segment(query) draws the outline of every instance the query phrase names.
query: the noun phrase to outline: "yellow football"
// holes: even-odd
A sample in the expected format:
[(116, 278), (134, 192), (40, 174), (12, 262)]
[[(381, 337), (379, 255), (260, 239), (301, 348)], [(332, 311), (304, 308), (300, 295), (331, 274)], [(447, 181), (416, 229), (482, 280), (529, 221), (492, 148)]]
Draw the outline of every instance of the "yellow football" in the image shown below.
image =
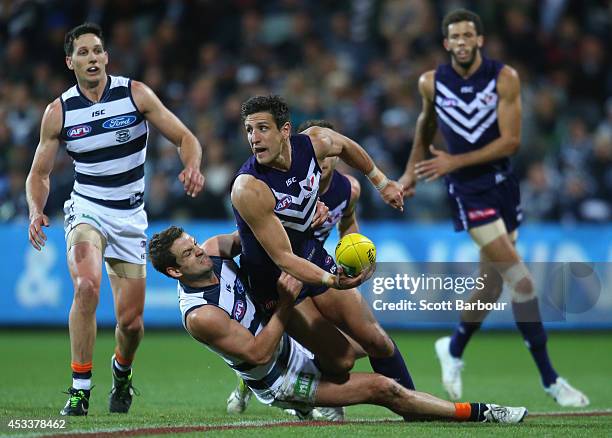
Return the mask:
[(343, 269), (347, 276), (351, 277), (356, 276), (363, 270), (376, 262), (376, 248), (372, 241), (366, 237), (358, 233), (351, 233), (341, 238), (336, 247), (335, 251), (336, 261)]

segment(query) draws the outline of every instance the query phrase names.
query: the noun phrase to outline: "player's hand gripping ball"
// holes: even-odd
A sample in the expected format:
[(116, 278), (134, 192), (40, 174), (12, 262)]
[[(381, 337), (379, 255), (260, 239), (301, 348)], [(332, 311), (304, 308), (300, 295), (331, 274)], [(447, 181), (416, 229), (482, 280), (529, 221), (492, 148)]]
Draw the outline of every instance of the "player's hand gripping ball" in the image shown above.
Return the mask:
[(352, 277), (359, 275), (362, 270), (366, 269), (376, 262), (376, 248), (372, 241), (363, 235), (356, 233), (351, 233), (343, 237), (338, 243), (336, 247), (335, 254), (337, 263), (341, 266), (347, 276)]

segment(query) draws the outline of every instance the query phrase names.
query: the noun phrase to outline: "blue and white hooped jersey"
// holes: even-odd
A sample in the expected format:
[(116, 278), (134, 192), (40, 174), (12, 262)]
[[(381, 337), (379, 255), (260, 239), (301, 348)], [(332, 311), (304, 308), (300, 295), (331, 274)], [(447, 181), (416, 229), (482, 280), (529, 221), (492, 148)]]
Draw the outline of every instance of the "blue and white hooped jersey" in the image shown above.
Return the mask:
[(332, 175), (332, 180), (326, 192), (320, 195), (319, 200), (325, 204), (329, 209), (329, 216), (323, 225), (314, 231), (314, 237), (323, 242), (328, 238), (331, 232), (341, 219), (345, 211), (348, 207), (350, 203), (351, 193), (351, 185), (349, 179), (345, 176), (335, 170)]
[[(231, 319), (239, 323), (255, 336), (264, 328), (267, 318), (256, 306), (248, 296), (246, 284), (241, 275), (237, 264), (232, 260), (212, 256), (214, 272), (219, 280), (218, 284), (200, 288), (189, 287), (179, 282), (177, 286), (179, 305), (181, 311), (183, 324), (186, 328), (187, 317), (191, 311), (206, 305), (213, 305), (225, 311)], [(253, 385), (276, 389), (282, 382), (282, 377), (286, 369), (288, 360), (291, 350), (291, 343), (288, 335), (284, 334), (275, 353), (269, 362), (258, 366), (243, 362), (241, 359), (223, 353), (206, 344), (209, 349), (217, 354), (244, 379)]]
[[(498, 98), (497, 87), (497, 78), (504, 65), (499, 62), (482, 57), (482, 66), (468, 78), (464, 79), (448, 64), (439, 66), (435, 73), (435, 93), (434, 102), (439, 126), (447, 144), (449, 153), (460, 154), (479, 149), (500, 137), (497, 113)], [(446, 176), (450, 191), (472, 193), (488, 189), (504, 180), (511, 171), (509, 159), (505, 158), (489, 163), (463, 168)]]
[(124, 77), (108, 76), (106, 87), (99, 102), (93, 102), (84, 96), (76, 84), (61, 95), (63, 118), (61, 138), (66, 144), (67, 151), (74, 161), (75, 173), (74, 193), (90, 201), (109, 208), (123, 210), (132, 210), (142, 206), (145, 186), (144, 170), (147, 146), (148, 130), (147, 122), (137, 108), (131, 94), (131, 80)]
[[(276, 201), (274, 212), (284, 227), (290, 240), (294, 253), (302, 256), (301, 252), (306, 242), (312, 238), (311, 224), (316, 211), (321, 171), (310, 138), (304, 134), (291, 135), (291, 166), (289, 170), (283, 171), (259, 164), (253, 155), (248, 159), (238, 171), (237, 176), (241, 174), (249, 174), (262, 181), (269, 187)], [(242, 259), (259, 265), (266, 264), (274, 264), (261, 245), (246, 222), (234, 207), (234, 212), (242, 244)]]

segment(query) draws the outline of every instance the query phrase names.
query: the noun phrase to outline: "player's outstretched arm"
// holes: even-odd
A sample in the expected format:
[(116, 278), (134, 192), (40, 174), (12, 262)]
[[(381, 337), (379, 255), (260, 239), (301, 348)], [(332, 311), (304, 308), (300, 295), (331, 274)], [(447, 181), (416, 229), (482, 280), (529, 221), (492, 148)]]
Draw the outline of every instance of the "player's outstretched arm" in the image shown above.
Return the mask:
[(399, 210), (403, 210), (403, 191), (401, 185), (394, 181), (388, 179), (383, 172), (378, 169), (370, 156), (358, 143), (339, 133), (331, 129), (317, 126), (313, 126), (302, 132), (310, 137), (318, 160), (321, 160), (327, 157), (336, 156), (340, 157), (345, 163), (366, 175), (378, 191), (385, 202), (389, 205)]
[(351, 194), (348, 206), (343, 210), (343, 214), (338, 224), (338, 230), (340, 237), (342, 237), (347, 234), (359, 232), (359, 228), (356, 215), (356, 205), (360, 197), (361, 187), (359, 181), (351, 175), (345, 175), (349, 181), (351, 186)]
[(50, 189), (50, 176), (60, 142), (60, 136), (62, 120), (61, 100), (57, 99), (47, 106), (42, 119), (40, 137), (31, 168), (26, 181), (26, 195), (29, 211), (29, 240), (33, 247), (40, 251), (45, 244), (46, 236), (42, 229), (43, 226), (49, 226), (49, 218), (43, 213), (47, 201)]
[(186, 324), (189, 332), (197, 339), (220, 351), (254, 365), (262, 365), (270, 361), (284, 332), (294, 302), (302, 288), (302, 283), (284, 273), (280, 277), (278, 286), (279, 300), (273, 314), (264, 328), (255, 336), (238, 322), (229, 318), (228, 314), (215, 306), (203, 306), (189, 313)]
[(233, 185), (231, 195), (232, 203), (241, 216), (247, 223), (264, 249), (277, 266), (283, 271), (305, 283), (315, 285), (324, 285), (340, 289), (347, 289), (356, 287), (366, 280), (362, 277), (348, 278), (340, 278), (325, 271), (309, 261), (294, 254), (291, 245), (289, 238), (278, 217), (274, 214), (275, 200), (269, 188), (261, 181), (249, 175), (239, 175)]
[(428, 146), (432, 143), (437, 129), (437, 124), (433, 99), (434, 99), (434, 82), (435, 72), (432, 70), (421, 75), (418, 82), (418, 87), (422, 102), (422, 109), (417, 119), (414, 138), (409, 159), (407, 163), (403, 174), (398, 181), (404, 187), (404, 196), (409, 197), (414, 196), (417, 181), (417, 177), (415, 171), (415, 165), (425, 159)]
[(204, 177), (200, 171), (202, 156), (202, 149), (198, 140), (180, 120), (169, 110), (163, 104), (154, 92), (142, 82), (132, 81), (131, 86), (132, 95), (139, 110), (165, 137), (177, 146), (179, 155), (184, 167), (178, 178), (184, 186), (185, 191), (188, 195), (193, 197), (197, 196), (204, 186)]
[(430, 145), (430, 151), (434, 158), (420, 162), (414, 167), (418, 177), (430, 181), (461, 168), (486, 163), (510, 156), (516, 153), (520, 144), (521, 117), (520, 82), (517, 72), (506, 65), (500, 72), (498, 77), (497, 88), (499, 98), (497, 112), (500, 135), (497, 139), (489, 143), (483, 147), (467, 153), (452, 155), (437, 149)]

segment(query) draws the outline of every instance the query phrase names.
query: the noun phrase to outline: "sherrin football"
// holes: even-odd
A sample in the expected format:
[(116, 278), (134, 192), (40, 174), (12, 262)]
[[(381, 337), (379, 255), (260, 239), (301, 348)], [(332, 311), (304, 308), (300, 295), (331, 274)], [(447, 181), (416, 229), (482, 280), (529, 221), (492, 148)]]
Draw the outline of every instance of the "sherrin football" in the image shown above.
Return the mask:
[(343, 269), (347, 276), (352, 277), (356, 276), (371, 265), (375, 263), (376, 259), (376, 248), (372, 241), (366, 237), (358, 233), (352, 233), (344, 236), (338, 243), (335, 250), (336, 261)]

